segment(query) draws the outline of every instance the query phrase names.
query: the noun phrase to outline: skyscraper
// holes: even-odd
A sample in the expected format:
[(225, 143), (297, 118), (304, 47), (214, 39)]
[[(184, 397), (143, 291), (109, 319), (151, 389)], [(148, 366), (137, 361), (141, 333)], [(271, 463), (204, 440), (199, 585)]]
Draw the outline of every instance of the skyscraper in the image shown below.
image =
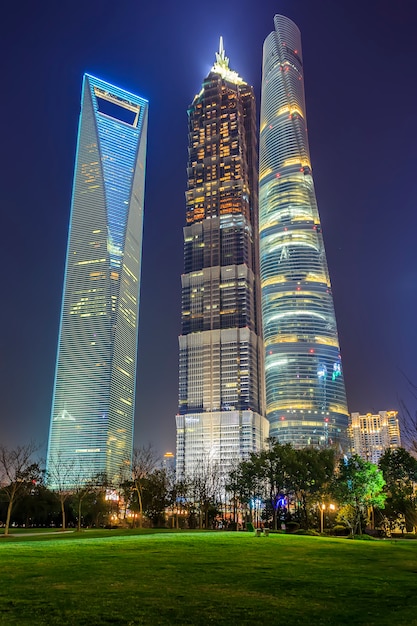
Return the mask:
[(186, 225), (184, 229), (184, 254), (185, 272), (182, 276), (182, 333), (179, 339), (179, 414), (177, 418), (177, 476), (193, 475), (209, 464), (219, 464), (224, 474), (236, 462), (261, 447), (268, 434), (268, 422), (263, 416), (262, 348), (260, 328), (260, 312), (257, 229), (258, 225), (257, 176), (257, 144), (254, 90), (231, 69), (221, 41), (214, 65), (188, 110), (189, 136), (188, 182), (186, 196)]
[(300, 31), (290, 19), (276, 14), (274, 19), (275, 31), (269, 34), (264, 43), (260, 132), (260, 169), (259, 180), (262, 311), (265, 350), (266, 410), (270, 425), (270, 434), (283, 442), (290, 442), (297, 446), (339, 444), (345, 447), (348, 413), (332, 294), (312, 175), (307, 133)]
[[(83, 81), (82, 96), (62, 305), (47, 461), (51, 486), (55, 486), (53, 469), (58, 465), (72, 468), (78, 479), (87, 479), (96, 474), (106, 474), (109, 480), (114, 480), (130, 465), (132, 453), (140, 275), (148, 102), (140, 97), (86, 74)], [(68, 470), (68, 484), (75, 479)]]
[(357, 412), (353, 413), (349, 416), (349, 426), (348, 431), (352, 453), (360, 456), (365, 460), (377, 464), (383, 454), (388, 448), (392, 450), (401, 447), (401, 441), (399, 421), (397, 411), (381, 411), (377, 414), (366, 414), (362, 415)]

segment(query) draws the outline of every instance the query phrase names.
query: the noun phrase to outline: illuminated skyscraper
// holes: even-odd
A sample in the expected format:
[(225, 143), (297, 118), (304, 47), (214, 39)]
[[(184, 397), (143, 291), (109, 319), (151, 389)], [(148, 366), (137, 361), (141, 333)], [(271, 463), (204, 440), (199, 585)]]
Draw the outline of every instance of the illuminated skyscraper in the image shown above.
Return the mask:
[[(139, 298), (148, 102), (140, 97), (86, 74), (83, 82), (82, 97), (60, 327), (47, 461), (52, 486), (55, 465), (73, 467), (77, 477), (87, 479), (96, 474), (106, 474), (109, 480), (115, 480), (131, 463), (133, 434)], [(68, 471), (68, 484), (75, 480)]]
[(260, 311), (258, 259), (257, 143), (254, 90), (231, 70), (221, 42), (214, 65), (188, 110), (189, 136), (188, 184), (186, 195), (186, 225), (184, 229), (184, 252), (185, 272), (182, 277), (182, 333), (179, 339), (179, 414), (177, 418), (177, 476), (194, 475), (207, 465), (218, 464), (223, 472), (253, 451), (261, 448), (268, 433), (268, 421), (263, 417), (262, 346), (260, 328)]
[(274, 17), (275, 29), (266, 39), (264, 46), (260, 128), (260, 172), (259, 176), (261, 281), (262, 289), (262, 312), (265, 349), (266, 409), (272, 435), (282, 442), (292, 442), (295, 446), (341, 444), (345, 448), (348, 414), (332, 294), (311, 169), (307, 133), (300, 31), (290, 19), (278, 15)]
[(389, 448), (393, 450), (401, 446), (400, 428), (397, 411), (381, 411), (377, 414), (369, 414), (362, 415), (358, 413), (352, 413), (349, 419), (349, 426), (348, 431), (351, 448), (352, 453), (360, 456), (365, 460), (378, 464), (379, 461), (385, 450)]

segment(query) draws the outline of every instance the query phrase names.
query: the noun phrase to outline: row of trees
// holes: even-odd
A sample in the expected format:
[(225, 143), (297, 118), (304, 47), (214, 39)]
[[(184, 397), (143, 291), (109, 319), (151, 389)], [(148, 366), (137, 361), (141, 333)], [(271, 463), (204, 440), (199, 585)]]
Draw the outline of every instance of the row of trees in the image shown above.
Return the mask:
[(417, 460), (403, 448), (385, 450), (378, 467), (356, 455), (336, 461), (333, 449), (306, 448), (296, 451), (290, 444), (282, 445), (271, 439), (268, 449), (250, 456), (249, 460), (243, 462), (231, 473), (227, 488), (238, 506), (251, 510), (259, 500), (265, 503), (262, 517), (276, 529), (279, 522), (294, 521), (305, 529), (320, 526), (321, 509), (331, 502), (336, 503), (338, 508), (336, 521), (350, 529), (352, 534), (361, 534), (367, 525), (377, 526), (387, 531), (393, 530), (400, 521), (405, 529), (411, 531), (417, 527)]
[[(85, 469), (59, 462), (51, 468), (49, 478), (34, 460), (35, 446), (29, 445), (10, 450), (0, 446), (0, 519), (8, 533), (11, 522), (29, 525), (56, 525), (65, 529), (68, 524), (80, 529), (82, 525), (109, 525), (116, 522), (139, 526), (147, 523), (156, 526), (165, 525), (168, 512), (172, 525), (211, 528), (215, 519), (228, 519), (229, 526), (237, 528), (239, 521), (261, 521), (275, 530), (283, 524), (294, 523), (305, 529), (320, 527), (321, 508), (333, 501), (338, 507), (336, 520), (354, 534), (362, 533), (368, 523), (392, 531), (401, 520), (405, 529), (411, 530), (417, 526), (417, 460), (402, 448), (386, 451), (378, 467), (356, 456), (341, 459), (337, 464), (333, 449), (305, 448), (297, 451), (290, 445), (270, 440), (267, 449), (250, 455), (248, 459), (238, 464), (226, 479), (217, 463), (202, 462), (199, 473), (188, 480), (176, 481), (174, 474), (161, 467), (155, 452), (149, 447), (135, 451), (130, 476), (116, 485), (108, 485), (104, 476), (94, 476), (85, 481)], [(48, 480), (54, 483), (54, 491), (47, 489)], [(72, 488), (68, 489), (68, 475), (71, 475)]]
[(253, 453), (247, 461), (241, 462), (231, 474), (226, 487), (237, 507), (242, 509), (249, 509), (249, 516), (253, 516), (252, 509), (258, 506), (259, 500), (265, 504), (264, 519), (268, 522), (272, 521), (273, 528), (277, 530), (278, 520), (284, 521), (288, 516), (290, 499), (295, 509), (294, 515), (303, 527), (308, 528), (310, 524), (310, 506), (312, 499), (320, 497), (332, 477), (334, 468), (334, 452), (330, 449), (321, 450), (310, 448), (296, 450), (289, 444), (282, 445), (270, 440), (269, 449), (257, 453)]
[[(87, 480), (88, 468), (76, 462), (65, 461), (58, 457), (49, 467), (48, 476), (40, 463), (33, 460), (37, 447), (33, 443), (11, 450), (4, 446), (0, 446), (0, 524), (4, 526), (4, 533), (8, 535), (11, 522), (21, 525), (59, 526), (64, 530), (69, 526), (76, 526), (79, 531), (82, 525), (110, 525), (122, 515), (126, 519), (127, 510), (133, 512), (133, 517), (141, 525), (144, 516), (155, 524), (163, 523), (165, 508), (175, 496), (173, 477), (168, 476), (167, 472), (157, 467), (156, 455), (150, 447), (135, 451), (131, 479), (120, 481), (118, 485), (109, 485), (104, 475), (92, 474)], [(53, 489), (48, 489), (48, 484), (53, 484)], [(124, 504), (122, 512), (120, 508), (120, 502)]]

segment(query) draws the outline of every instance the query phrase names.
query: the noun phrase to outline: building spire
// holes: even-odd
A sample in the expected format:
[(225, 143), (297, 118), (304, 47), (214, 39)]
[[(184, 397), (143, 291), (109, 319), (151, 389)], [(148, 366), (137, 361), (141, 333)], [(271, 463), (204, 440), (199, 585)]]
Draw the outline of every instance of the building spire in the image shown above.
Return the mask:
[(224, 53), (223, 38), (224, 37), (220, 36), (219, 49), (219, 55), (220, 57), (224, 57)]
[(219, 51), (215, 53), (216, 60), (213, 66), (211, 71), (219, 75), (226, 80), (235, 84), (244, 84), (245, 82), (238, 74), (238, 73), (230, 69), (229, 64), (229, 58), (226, 56), (223, 42), (223, 38), (224, 37), (220, 36), (219, 47)]

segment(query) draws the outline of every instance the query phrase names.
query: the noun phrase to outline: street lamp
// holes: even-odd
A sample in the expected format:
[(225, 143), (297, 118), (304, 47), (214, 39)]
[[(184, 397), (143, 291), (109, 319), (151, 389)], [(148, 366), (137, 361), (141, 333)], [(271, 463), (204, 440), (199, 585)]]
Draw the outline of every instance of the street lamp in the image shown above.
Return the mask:
[(255, 498), (251, 498), (251, 506), (254, 511), (255, 515), (255, 527), (257, 528), (258, 526), (260, 509), (262, 505), (262, 500), (258, 497), (253, 497)]
[[(320, 509), (320, 532), (323, 533), (324, 523), (324, 512), (326, 509), (326, 504), (322, 503)], [(335, 510), (335, 506), (334, 504), (330, 504), (329, 503), (328, 508), (330, 511), (334, 511)]]
[(322, 504), (320, 508), (320, 531), (321, 535), (323, 533), (324, 517), (324, 512), (326, 507), (325, 504)]

